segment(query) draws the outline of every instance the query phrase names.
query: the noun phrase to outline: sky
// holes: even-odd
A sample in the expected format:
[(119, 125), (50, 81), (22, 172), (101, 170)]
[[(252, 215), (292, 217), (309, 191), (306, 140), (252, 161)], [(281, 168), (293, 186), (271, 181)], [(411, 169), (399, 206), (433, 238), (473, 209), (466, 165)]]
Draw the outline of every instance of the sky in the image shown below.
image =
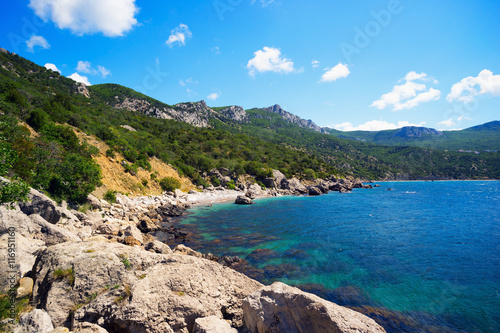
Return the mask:
[(287, 111), (318, 124), (342, 130), (380, 130), (415, 125), (445, 130), (461, 129), (500, 119), (500, 0), (465, 1), (391, 0), (352, 1), (328, 0), (186, 0), (180, 1), (110, 0), (11, 0), (3, 2), (0, 14), (0, 46), (19, 55), (80, 82), (88, 84), (115, 83), (132, 88), (168, 104), (205, 100), (210, 107), (240, 105), (246, 109), (280, 104)]

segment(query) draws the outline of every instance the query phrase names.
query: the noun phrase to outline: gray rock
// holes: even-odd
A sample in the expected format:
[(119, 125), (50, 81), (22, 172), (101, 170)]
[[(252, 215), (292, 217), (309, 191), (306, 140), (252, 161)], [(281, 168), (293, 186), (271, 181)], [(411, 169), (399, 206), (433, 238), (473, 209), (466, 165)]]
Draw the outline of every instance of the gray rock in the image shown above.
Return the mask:
[(108, 331), (100, 326), (92, 323), (84, 322), (82, 323), (78, 323), (74, 328), (74, 332), (81, 333), (108, 333)]
[(169, 246), (157, 240), (155, 240), (150, 242), (145, 245), (145, 250), (149, 251), (150, 250), (154, 251), (155, 253), (166, 254), (170, 254), (173, 252)]
[(207, 317), (201, 318), (196, 319), (194, 324), (193, 333), (237, 333), (238, 331), (234, 328), (232, 328), (228, 322), (219, 318), (215, 316), (211, 316)]
[(46, 246), (57, 244), (69, 241), (78, 241), (82, 240), (70, 231), (58, 225), (54, 225), (48, 222), (38, 214), (33, 214), (28, 217), (32, 221), (33, 231), (31, 236), (36, 239), (44, 240)]
[(25, 203), (20, 203), (19, 205), (22, 211), (27, 215), (38, 214), (44, 218), (47, 222), (54, 224), (58, 222), (61, 218), (62, 214), (58, 208), (56, 203), (51, 199), (45, 195), (34, 189), (31, 189), (28, 195), (29, 201)]
[(176, 189), (174, 192), (175, 199), (176, 198), (185, 198), (186, 196), (186, 194), (179, 189)]
[(253, 204), (253, 203), (252, 199), (244, 195), (240, 195), (236, 198), (235, 203), (238, 204), (245, 204), (243, 205)]
[(32, 311), (21, 316), (19, 322), (20, 326), (13, 333), (46, 333), (52, 331), (54, 328), (50, 316), (44, 311), (40, 309), (36, 309)]
[(281, 188), (282, 181), (287, 179), (286, 178), (285, 175), (278, 170), (273, 170), (273, 174), (274, 182), (276, 187)]
[(285, 189), (289, 190), (293, 192), (304, 193), (308, 192), (307, 191), (306, 187), (297, 179), (295, 178), (290, 178), (292, 179), (282, 181), (282, 188)]
[(53, 330), (47, 333), (68, 333), (70, 332), (68, 328), (64, 327), (58, 327)]
[(192, 249), (188, 247), (183, 244), (179, 244), (174, 248), (173, 252), (177, 254), (183, 255), (187, 255), (196, 257), (201, 258), (203, 257), (203, 254)]
[(321, 333), (325, 332), (340, 333), (379, 333), (386, 332), (374, 320), (360, 313), (324, 300), (317, 296), (275, 281), (271, 286), (264, 287), (245, 298), (243, 302), (244, 322), (247, 329), (254, 333), (280, 332), (295, 333)]
[(102, 204), (94, 195), (90, 194), (89, 194), (87, 198), (87, 202), (90, 204), (93, 209), (99, 210), (103, 208), (102, 205)]
[(263, 179), (262, 182), (265, 186), (267, 188), (274, 188), (276, 184), (275, 185), (275, 181), (274, 178), (270, 177)]
[[(224, 309), (224, 315), (231, 319), (233, 327), (242, 327), (242, 299), (263, 285), (231, 269), (214, 262), (192, 256), (173, 254), (167, 255), (152, 253), (138, 247), (131, 247), (118, 243), (91, 241), (75, 243), (70, 242), (49, 247), (40, 256), (36, 266), (35, 288), (33, 292), (34, 306), (45, 308), (56, 326), (69, 326), (71, 309), (78, 304), (82, 305), (74, 314), (75, 327), (78, 323), (87, 322), (110, 328), (114, 331), (126, 333), (139, 332), (161, 333), (166, 332), (192, 332), (195, 320), (200, 317), (215, 316), (222, 318), (221, 309)], [(67, 277), (56, 277), (53, 272), (59, 268), (64, 270), (73, 268), (74, 283)], [(128, 262), (127, 266), (124, 262), (124, 257)]]
[(313, 186), (308, 189), (308, 194), (312, 196), (315, 196), (323, 194), (323, 193), (317, 186)]
[[(29, 239), (18, 233), (13, 233), (15, 239), (7, 233), (0, 236), (0, 261), (2, 264), (2, 269), (0, 269), (0, 293), (12, 287), (18, 282), (20, 278), (31, 272), (35, 263), (38, 253), (44, 249), (44, 242), (39, 240)], [(8, 253), (9, 244), (15, 244), (16, 252), (14, 257), (9, 257), (9, 251)], [(12, 280), (12, 272), (16, 272)]]

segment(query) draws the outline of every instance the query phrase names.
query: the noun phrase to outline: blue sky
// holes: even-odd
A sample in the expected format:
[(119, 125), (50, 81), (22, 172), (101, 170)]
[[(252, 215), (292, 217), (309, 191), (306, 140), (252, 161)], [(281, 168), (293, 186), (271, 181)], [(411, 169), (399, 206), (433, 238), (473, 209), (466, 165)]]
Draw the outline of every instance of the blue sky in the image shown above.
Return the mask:
[(410, 124), (449, 130), (465, 128), (500, 118), (500, 2), (492, 0), (470, 1), (423, 1), (400, 0), (368, 1), (224, 0), (196, 1), (94, 0), (12, 0), (4, 3), (0, 18), (0, 46), (42, 65), (58, 70), (64, 75), (93, 84), (116, 83), (133, 88), (168, 104), (204, 100), (211, 106), (240, 105), (247, 109), (279, 104), (286, 110), (318, 124), (344, 130), (375, 130), (399, 127)]

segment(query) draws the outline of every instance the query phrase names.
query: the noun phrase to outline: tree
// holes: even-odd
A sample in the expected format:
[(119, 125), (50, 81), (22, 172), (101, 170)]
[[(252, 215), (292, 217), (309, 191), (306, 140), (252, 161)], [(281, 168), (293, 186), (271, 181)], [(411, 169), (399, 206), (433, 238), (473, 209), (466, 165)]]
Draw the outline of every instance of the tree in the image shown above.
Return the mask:
[[(8, 204), (9, 207), (13, 209), (14, 203), (19, 201), (24, 202), (28, 200), (27, 194), (29, 193), (29, 186), (23, 182), (16, 179), (12, 180), (12, 181), (4, 178), (0, 178), (0, 204)], [(3, 139), (0, 138), (0, 177), (6, 176), (10, 169), (11, 169), (17, 158), (16, 154), (7, 143), (3, 142)]]

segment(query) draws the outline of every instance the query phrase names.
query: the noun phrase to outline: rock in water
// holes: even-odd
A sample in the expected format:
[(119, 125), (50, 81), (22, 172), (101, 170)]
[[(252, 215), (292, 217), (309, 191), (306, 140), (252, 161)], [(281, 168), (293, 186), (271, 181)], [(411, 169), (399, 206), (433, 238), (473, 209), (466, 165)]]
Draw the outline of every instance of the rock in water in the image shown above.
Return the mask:
[(314, 186), (315, 187), (310, 187), (308, 191), (308, 194), (312, 196), (313, 196), (321, 195), (323, 193), (318, 187)]
[(253, 203), (252, 199), (244, 195), (241, 195), (237, 197), (235, 201), (236, 204), (253, 204)]
[(312, 333), (323, 333), (327, 332), (338, 333), (381, 333), (386, 331), (372, 319), (360, 313), (324, 300), (317, 296), (279, 282), (275, 282), (270, 286), (266, 286), (246, 297), (243, 301), (243, 307), (244, 323), (247, 329), (254, 333), (278, 332), (297, 333), (307, 332)]

